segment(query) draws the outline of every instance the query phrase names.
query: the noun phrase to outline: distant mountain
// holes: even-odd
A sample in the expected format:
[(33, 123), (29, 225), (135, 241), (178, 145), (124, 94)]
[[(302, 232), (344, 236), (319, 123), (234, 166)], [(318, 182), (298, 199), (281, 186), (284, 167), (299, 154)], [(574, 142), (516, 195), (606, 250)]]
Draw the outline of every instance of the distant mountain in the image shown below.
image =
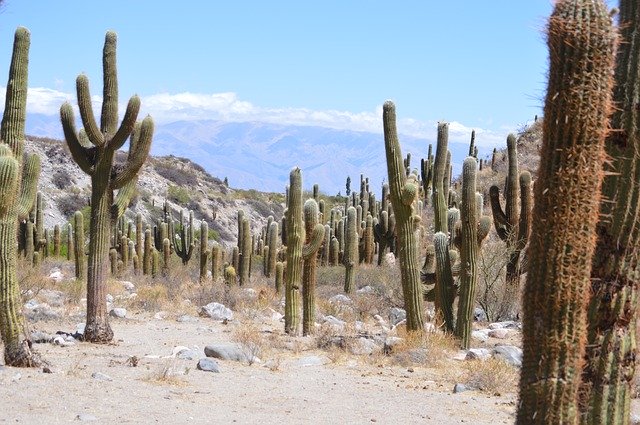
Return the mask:
[[(378, 193), (381, 182), (387, 180), (387, 173), (383, 138), (382, 134), (368, 133), (309, 126), (280, 125), (260, 122), (227, 122), (208, 120), (195, 121), (179, 121), (157, 126), (152, 147), (152, 155), (173, 155), (187, 158), (199, 164), (211, 174), (222, 179), (227, 176), (231, 187), (264, 191), (282, 192), (288, 183), (289, 171), (296, 166), (302, 168), (304, 185), (307, 190), (316, 182), (323, 192), (332, 195), (340, 192), (344, 194), (346, 177), (351, 175), (352, 189), (358, 189), (360, 173), (370, 177), (371, 186)], [(29, 114), (27, 120), (27, 134), (62, 139), (62, 133), (58, 117), (38, 114)], [(412, 168), (419, 168), (420, 158), (426, 157), (429, 143), (436, 142), (401, 135), (402, 154), (412, 153)], [(449, 143), (454, 162), (466, 156), (468, 146), (462, 143)]]

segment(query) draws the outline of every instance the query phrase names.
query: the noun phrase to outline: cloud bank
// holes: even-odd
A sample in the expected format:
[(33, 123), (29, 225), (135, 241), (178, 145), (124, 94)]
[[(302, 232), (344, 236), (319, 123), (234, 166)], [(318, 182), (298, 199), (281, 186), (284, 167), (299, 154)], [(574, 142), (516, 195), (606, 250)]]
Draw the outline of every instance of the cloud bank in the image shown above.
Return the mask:
[[(176, 94), (162, 93), (142, 97), (142, 115), (151, 114), (156, 122), (163, 123), (186, 120), (216, 120), (232, 122), (263, 122), (275, 124), (328, 127), (334, 129), (378, 133), (382, 133), (382, 105), (378, 105), (373, 111), (355, 112), (332, 110), (319, 111), (303, 108), (273, 108), (256, 106), (250, 102), (241, 99), (233, 92), (206, 94), (185, 92)], [(27, 102), (27, 110), (31, 113), (38, 113), (46, 115), (58, 115), (60, 106), (67, 100), (75, 105), (75, 95), (48, 88), (29, 88)], [(506, 135), (515, 128), (502, 128), (498, 131), (468, 126), (452, 120), (449, 127), (450, 139), (454, 141), (469, 140), (472, 129), (476, 130), (476, 142), (478, 146), (486, 148), (505, 145)], [(433, 140), (437, 138), (437, 121), (408, 118), (399, 118), (397, 123), (399, 134)], [(101, 98), (94, 95), (94, 110), (99, 112)], [(4, 104), (5, 90), (4, 86), (0, 90), (0, 101)], [(121, 111), (125, 110), (126, 104), (122, 103)]]

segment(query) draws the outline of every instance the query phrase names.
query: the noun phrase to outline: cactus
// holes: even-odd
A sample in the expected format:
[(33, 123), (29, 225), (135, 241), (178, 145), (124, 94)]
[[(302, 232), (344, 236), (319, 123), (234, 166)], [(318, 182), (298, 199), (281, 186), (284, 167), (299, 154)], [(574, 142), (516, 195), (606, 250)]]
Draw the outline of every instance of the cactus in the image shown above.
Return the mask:
[(591, 274), (592, 296), (589, 307), (587, 352), (580, 393), (582, 397), (581, 412), (589, 424), (625, 424), (630, 422), (630, 400), (635, 390), (634, 377), (637, 355), (638, 257), (640, 253), (640, 216), (639, 211), (640, 183), (640, 117), (637, 105), (636, 82), (640, 75), (637, 52), (640, 41), (640, 18), (638, 3), (634, 1), (620, 0), (619, 26), (622, 39), (617, 54), (613, 99), (616, 106), (611, 118), (611, 131), (607, 136), (606, 153), (610, 161), (605, 164), (606, 171), (602, 186), (601, 217), (597, 229), (597, 240)]
[(142, 271), (145, 276), (151, 274), (152, 258), (153, 243), (152, 242), (152, 234), (150, 229), (146, 229), (144, 235), (144, 246), (142, 262)]
[(162, 272), (165, 276), (169, 274), (170, 258), (170, 240), (166, 237), (162, 242), (162, 251), (161, 251), (163, 255), (162, 268)]
[(235, 268), (231, 265), (227, 265), (224, 269), (224, 280), (226, 285), (229, 286), (233, 286), (236, 284), (236, 280), (237, 280)]
[(250, 224), (249, 219), (242, 216), (242, 219), (240, 228), (242, 229), (239, 233), (239, 257), (238, 261), (239, 267), (239, 285), (242, 286), (249, 283), (252, 247), (250, 229)]
[(222, 251), (220, 245), (214, 241), (211, 251), (211, 263), (212, 281), (216, 283), (220, 276), (221, 263), (222, 259)]
[(609, 114), (612, 109), (611, 97), (616, 39), (616, 32), (606, 6), (602, 0), (561, 0), (556, 3), (548, 25), (548, 42), (550, 58), (549, 80), (545, 105), (540, 167), (536, 183), (531, 235), (528, 253), (528, 271), (524, 294), (523, 343), (523, 362), (520, 379), (517, 424), (577, 423), (579, 419), (578, 394), (587, 338), (587, 312), (591, 265), (596, 236), (595, 232), (599, 214), (600, 194)]
[(267, 235), (268, 245), (269, 249), (267, 259), (267, 266), (265, 276), (268, 277), (272, 277), (273, 273), (274, 273), (278, 248), (278, 223), (274, 220), (269, 226)]
[(27, 367), (39, 365), (38, 356), (30, 350), (29, 342), (21, 340), (20, 334), (23, 330), (20, 294), (16, 272), (17, 248), (16, 238), (19, 219), (25, 219), (33, 206), (40, 166), (38, 156), (29, 156), (23, 164), (24, 129), (25, 125), (28, 65), (28, 57), (30, 41), (30, 35), (27, 29), (21, 27), (16, 29), (5, 99), (5, 107), (0, 128), (0, 334), (4, 347), (5, 365)]
[(61, 235), (60, 226), (56, 224), (54, 227), (53, 242), (53, 254), (56, 258), (60, 256), (61, 246)]
[(302, 176), (299, 168), (294, 168), (290, 174), (290, 183), (286, 218), (287, 238), (288, 242), (286, 254), (285, 295), (285, 332), (289, 334), (298, 335), (299, 317), (300, 290), (302, 289), (303, 259), (319, 249), (324, 233), (324, 228), (320, 223), (315, 227), (310, 238), (305, 240), (305, 228), (303, 222), (302, 191)]
[(200, 249), (199, 276), (200, 282), (206, 281), (207, 276), (207, 270), (209, 253), (208, 244), (208, 225), (206, 221), (202, 220), (200, 224), (200, 236), (199, 251)]
[(184, 218), (184, 214), (181, 210), (179, 220), (178, 227), (172, 235), (174, 249), (176, 254), (181, 260), (183, 265), (187, 265), (191, 258), (195, 247), (194, 238), (194, 230), (193, 219), (194, 221), (193, 211), (189, 211), (189, 218), (187, 223)]
[(67, 250), (66, 257), (67, 261), (71, 261), (73, 254), (74, 249), (73, 236), (73, 227), (71, 223), (67, 223)]
[[(517, 300), (520, 292), (520, 259), (521, 253), (528, 241), (530, 230), (531, 217), (530, 213), (531, 203), (531, 177), (528, 171), (518, 172), (517, 151), (517, 141), (515, 135), (510, 134), (507, 139), (508, 163), (509, 163), (505, 196), (506, 204), (504, 211), (500, 204), (500, 189), (494, 185), (490, 187), (490, 198), (495, 228), (499, 236), (506, 244), (509, 257), (506, 268), (506, 295), (502, 298), (506, 301), (500, 307), (501, 315), (505, 318), (516, 315), (509, 303), (513, 303), (513, 300)], [(518, 201), (520, 197), (520, 209), (518, 209)]]
[(277, 262), (275, 268), (275, 290), (277, 294), (280, 294), (282, 289), (284, 277), (284, 263), (280, 262)]
[(324, 239), (325, 227), (318, 222), (319, 212), (317, 201), (310, 199), (305, 202), (304, 207), (305, 243), (303, 247), (303, 266), (302, 283), (303, 305), (303, 320), (302, 327), (304, 336), (308, 335), (312, 333), (315, 320), (315, 292), (316, 280), (317, 254)]
[(117, 249), (113, 248), (109, 250), (110, 271), (112, 276), (116, 276), (118, 272), (118, 266), (117, 268), (118, 260), (118, 254)]
[(74, 215), (74, 233), (73, 231), (74, 239), (75, 275), (77, 280), (84, 280), (86, 276), (85, 242), (84, 229), (84, 219), (82, 214), (80, 211), (76, 211)]
[(389, 182), (390, 196), (396, 221), (396, 229), (398, 241), (398, 250), (405, 309), (407, 313), (407, 331), (420, 331), (424, 329), (423, 315), (422, 292), (418, 262), (416, 231), (419, 225), (420, 217), (415, 214), (415, 210), (419, 189), (416, 176), (412, 174), (407, 178), (402, 162), (401, 150), (397, 135), (395, 107), (394, 102), (386, 101), (383, 107), (383, 120), (385, 144)]
[[(153, 132), (153, 120), (148, 116), (140, 124), (136, 122), (141, 100), (135, 95), (129, 101), (121, 124), (118, 128), (118, 91), (116, 61), (116, 33), (107, 31), (103, 53), (103, 72), (104, 76), (103, 101), (100, 128), (96, 122), (93, 111), (88, 79), (85, 75), (81, 75), (76, 79), (78, 104), (84, 128), (79, 134), (76, 130), (74, 112), (70, 103), (63, 104), (60, 110), (62, 126), (67, 144), (74, 160), (83, 171), (91, 177), (92, 194), (91, 199), (90, 234), (87, 287), (87, 316), (84, 337), (87, 341), (103, 343), (113, 339), (113, 332), (109, 324), (105, 301), (107, 272), (109, 253), (109, 241), (113, 222), (124, 212), (134, 192), (138, 173), (149, 153)], [(127, 139), (130, 138), (129, 154), (124, 164), (116, 166), (114, 160), (116, 151), (123, 146)], [(114, 199), (115, 190), (119, 191)]]
[(144, 232), (143, 228), (142, 215), (141, 213), (137, 213), (136, 216), (135, 226), (136, 230), (136, 240), (135, 244), (136, 250), (136, 254), (139, 259), (143, 258), (144, 250), (143, 240)]
[(345, 278), (344, 291), (349, 294), (355, 292), (354, 283), (355, 268), (359, 262), (358, 255), (358, 240), (357, 229), (358, 225), (356, 208), (350, 206), (347, 211), (347, 215), (345, 219), (345, 245), (343, 257), (343, 263), (345, 267)]

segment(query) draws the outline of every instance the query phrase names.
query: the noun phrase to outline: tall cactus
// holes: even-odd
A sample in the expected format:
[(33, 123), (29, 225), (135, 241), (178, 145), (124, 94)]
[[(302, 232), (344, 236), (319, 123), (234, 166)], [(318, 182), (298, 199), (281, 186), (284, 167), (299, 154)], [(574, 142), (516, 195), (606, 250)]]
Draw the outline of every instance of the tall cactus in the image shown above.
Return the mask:
[(5, 365), (26, 367), (37, 366), (40, 360), (30, 349), (29, 344), (21, 339), (22, 326), (21, 301), (16, 272), (17, 246), (16, 240), (18, 220), (26, 218), (33, 205), (40, 168), (39, 158), (35, 155), (29, 156), (23, 164), (23, 153), (28, 71), (28, 57), (30, 42), (30, 32), (25, 28), (20, 27), (16, 30), (6, 92), (4, 113), (0, 127), (0, 334), (4, 347)]
[(317, 257), (318, 251), (324, 239), (325, 227), (318, 222), (319, 216), (319, 210), (317, 202), (313, 199), (309, 199), (304, 203), (305, 246), (303, 248), (303, 274), (302, 278), (303, 290), (303, 335), (308, 335), (312, 333), (315, 320), (315, 296)]
[(294, 168), (290, 174), (290, 183), (286, 218), (287, 240), (285, 284), (285, 333), (296, 335), (299, 331), (299, 316), (300, 292), (302, 288), (303, 256), (307, 255), (313, 248), (317, 251), (324, 235), (324, 228), (320, 225), (314, 230), (312, 239), (305, 244), (305, 230), (303, 222), (302, 191), (302, 177), (300, 168)]
[(241, 286), (249, 283), (251, 262), (252, 244), (252, 239), (249, 219), (239, 214), (239, 219), (241, 219), (238, 243), (239, 248), (238, 271), (238, 275), (239, 285)]
[[(78, 104), (84, 128), (78, 133), (75, 127), (74, 111), (70, 103), (64, 103), (60, 110), (62, 126), (67, 144), (74, 159), (81, 169), (91, 177), (92, 192), (91, 199), (90, 234), (87, 287), (87, 317), (84, 337), (87, 341), (103, 343), (113, 339), (113, 332), (109, 324), (106, 306), (106, 282), (108, 277), (109, 241), (113, 222), (122, 214), (135, 190), (137, 175), (149, 153), (153, 134), (153, 120), (147, 116), (140, 125), (136, 123), (138, 113), (140, 106), (140, 99), (134, 95), (129, 101), (121, 124), (118, 128), (118, 91), (116, 61), (116, 34), (110, 31), (106, 34), (103, 52), (103, 100), (100, 128), (95, 121), (87, 75), (79, 75), (76, 81)], [(124, 144), (130, 138), (129, 153), (125, 163), (121, 167), (114, 164), (115, 154)], [(114, 193), (117, 189), (117, 195), (114, 200)]]
[(420, 217), (416, 215), (415, 210), (419, 189), (418, 183), (415, 178), (407, 177), (402, 160), (401, 150), (397, 134), (395, 106), (392, 101), (386, 101), (383, 107), (383, 121), (385, 145), (391, 202), (396, 220), (396, 227), (398, 242), (398, 250), (405, 309), (407, 314), (407, 330), (412, 331), (420, 331), (424, 330), (422, 291), (418, 260), (416, 231), (420, 222)]
[(600, 192), (605, 156), (604, 147), (609, 115), (612, 109), (611, 96), (616, 37), (609, 11), (602, 0), (561, 0), (556, 3), (548, 25), (548, 43), (550, 59), (549, 79), (544, 112), (543, 135), (540, 166), (536, 183), (531, 236), (528, 255), (529, 263), (524, 295), (523, 342), (523, 363), (520, 379), (517, 424), (578, 423), (578, 393), (587, 340), (587, 312), (591, 265), (596, 239), (595, 231), (599, 215)]
[(184, 218), (184, 214), (181, 210), (179, 218), (179, 226), (172, 235), (174, 249), (176, 253), (181, 260), (183, 265), (187, 265), (191, 258), (194, 251), (195, 244), (194, 239), (194, 231), (195, 233), (193, 211), (189, 211), (188, 223)]
[(77, 280), (84, 280), (86, 276), (86, 261), (85, 246), (84, 223), (84, 219), (83, 215), (80, 211), (76, 211), (74, 215), (74, 248), (75, 270), (75, 275)]
[[(500, 315), (504, 318), (515, 315), (514, 309), (520, 293), (520, 259), (521, 253), (528, 241), (530, 231), (531, 213), (531, 177), (528, 171), (518, 172), (517, 141), (515, 135), (511, 134), (507, 137), (508, 171), (505, 196), (506, 200), (505, 210), (503, 210), (500, 203), (500, 189), (495, 185), (490, 187), (490, 198), (495, 228), (499, 236), (506, 244), (509, 257), (506, 268), (506, 291), (503, 304), (500, 308)], [(518, 208), (518, 200), (520, 200), (520, 205)]]
[(359, 224), (357, 220), (357, 215), (356, 208), (352, 207), (349, 207), (345, 219), (345, 245), (343, 257), (343, 263), (345, 267), (345, 280), (344, 289), (345, 293), (349, 294), (355, 291), (354, 277), (355, 273), (355, 267), (359, 264), (358, 253), (358, 239), (357, 228)]
[(199, 276), (200, 282), (204, 282), (207, 277), (207, 273), (208, 259), (210, 253), (208, 247), (208, 223), (203, 219), (200, 224), (200, 241), (199, 248), (200, 252), (199, 259)]
[(272, 277), (275, 270), (275, 265), (277, 260), (278, 244), (278, 221), (274, 221), (270, 223), (267, 234), (268, 248), (269, 248), (267, 257), (266, 262), (266, 266), (265, 277)]
[(640, 46), (640, 6), (637, 1), (620, 0), (620, 23), (621, 41), (617, 55), (614, 90), (614, 103), (617, 107), (612, 114), (611, 125), (612, 131), (607, 135), (606, 152), (611, 161), (604, 166), (611, 172), (605, 174), (602, 187), (601, 216), (597, 229), (598, 236), (591, 275), (592, 297), (589, 309), (589, 334), (585, 367), (582, 387), (580, 392), (583, 397), (581, 409), (589, 424), (625, 424), (630, 422), (630, 399), (633, 392), (635, 365), (638, 353), (637, 349), (638, 267), (637, 260), (640, 254), (640, 113), (637, 107), (637, 82), (640, 77), (640, 66), (637, 53)]

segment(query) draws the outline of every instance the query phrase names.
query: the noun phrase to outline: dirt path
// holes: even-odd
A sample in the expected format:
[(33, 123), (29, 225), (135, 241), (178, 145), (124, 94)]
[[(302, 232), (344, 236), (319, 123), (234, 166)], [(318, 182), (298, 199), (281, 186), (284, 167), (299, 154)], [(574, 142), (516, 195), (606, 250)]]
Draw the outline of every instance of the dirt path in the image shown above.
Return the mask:
[[(512, 423), (515, 409), (515, 394), (492, 396), (476, 390), (453, 394), (451, 382), (438, 377), (439, 372), (427, 368), (380, 365), (357, 356), (334, 357), (320, 350), (305, 350), (303, 342), (290, 341), (294, 349), (270, 349), (261, 364), (249, 365), (231, 361), (219, 361), (222, 373), (196, 371), (197, 358), (204, 357), (203, 346), (229, 340), (232, 326), (201, 318), (196, 323), (178, 323), (172, 320), (135, 317), (129, 320), (113, 320), (116, 344), (100, 346), (82, 343), (67, 347), (37, 343), (37, 350), (52, 363), (53, 373), (4, 367), (0, 371), (0, 423), (52, 424), (91, 421), (95, 423), (246, 424), (295, 423), (331, 424), (340, 423), (359, 424), (372, 423), (505, 424)], [(175, 346), (199, 347), (199, 357), (192, 360), (168, 358)], [(39, 331), (73, 330), (73, 323), (38, 323)], [(130, 356), (140, 359), (136, 367), (131, 366)], [(175, 373), (163, 380), (166, 370)], [(95, 373), (102, 373), (108, 377), (91, 377)], [(320, 362), (325, 364), (305, 365)]]

